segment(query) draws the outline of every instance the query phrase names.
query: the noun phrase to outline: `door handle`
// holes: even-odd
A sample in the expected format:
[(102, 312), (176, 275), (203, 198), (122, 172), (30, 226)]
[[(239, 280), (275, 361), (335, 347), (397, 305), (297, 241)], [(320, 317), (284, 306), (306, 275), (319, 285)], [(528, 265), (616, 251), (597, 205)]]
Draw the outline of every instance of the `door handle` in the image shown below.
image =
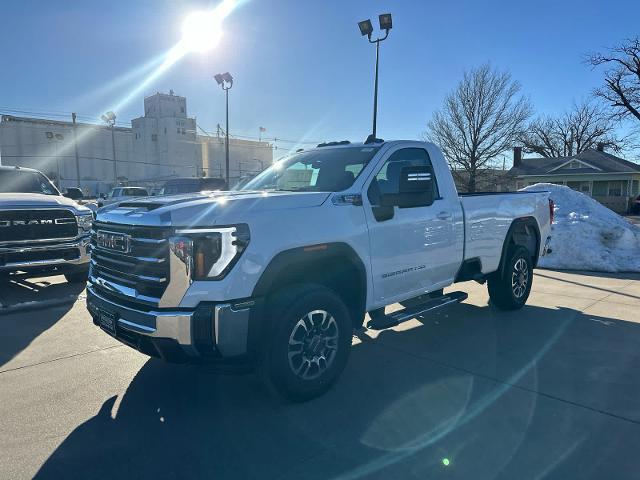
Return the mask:
[(435, 216), (439, 219), (444, 220), (446, 220), (452, 217), (451, 213), (444, 211), (440, 212)]

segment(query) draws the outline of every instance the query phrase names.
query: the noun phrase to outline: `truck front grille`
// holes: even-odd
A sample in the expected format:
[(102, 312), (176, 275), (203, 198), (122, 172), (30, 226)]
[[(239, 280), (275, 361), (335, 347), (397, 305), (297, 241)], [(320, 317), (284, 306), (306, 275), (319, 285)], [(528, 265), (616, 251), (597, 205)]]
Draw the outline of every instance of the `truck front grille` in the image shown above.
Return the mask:
[[(157, 305), (169, 282), (169, 230), (161, 227), (148, 227), (94, 222), (91, 237), (91, 276), (105, 280), (109, 284), (125, 288), (118, 290), (104, 288), (99, 282), (94, 286), (107, 294), (119, 295), (129, 300), (139, 301), (153, 306)], [(127, 235), (127, 250), (121, 251), (98, 244), (98, 232), (107, 232)]]
[(78, 236), (78, 226), (73, 212), (65, 209), (45, 209), (39, 210), (17, 209), (0, 211), (0, 243), (55, 240), (60, 239), (71, 239)]

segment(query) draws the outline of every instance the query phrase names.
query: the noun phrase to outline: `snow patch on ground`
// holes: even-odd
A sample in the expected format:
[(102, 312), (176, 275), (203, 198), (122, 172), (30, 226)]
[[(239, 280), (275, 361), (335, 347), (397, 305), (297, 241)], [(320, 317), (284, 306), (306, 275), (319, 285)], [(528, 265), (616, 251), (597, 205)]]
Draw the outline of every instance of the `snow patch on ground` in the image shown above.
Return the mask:
[(552, 253), (540, 258), (539, 266), (543, 268), (616, 272), (640, 272), (640, 227), (632, 224), (625, 219), (588, 196), (564, 186), (545, 183), (539, 183), (525, 188), (522, 190), (545, 190), (550, 192), (550, 198), (555, 202), (555, 218), (552, 225), (551, 242)]

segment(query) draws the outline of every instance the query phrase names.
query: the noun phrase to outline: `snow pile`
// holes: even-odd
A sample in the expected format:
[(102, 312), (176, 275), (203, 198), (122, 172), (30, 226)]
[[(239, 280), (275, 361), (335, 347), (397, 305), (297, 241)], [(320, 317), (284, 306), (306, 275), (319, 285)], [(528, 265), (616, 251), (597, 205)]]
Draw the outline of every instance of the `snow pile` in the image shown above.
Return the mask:
[(525, 188), (522, 190), (545, 190), (550, 192), (550, 198), (555, 202), (555, 218), (552, 226), (551, 243), (552, 253), (540, 258), (539, 266), (545, 268), (615, 272), (640, 272), (640, 228), (632, 224), (625, 219), (588, 196), (564, 186), (545, 183), (540, 183)]

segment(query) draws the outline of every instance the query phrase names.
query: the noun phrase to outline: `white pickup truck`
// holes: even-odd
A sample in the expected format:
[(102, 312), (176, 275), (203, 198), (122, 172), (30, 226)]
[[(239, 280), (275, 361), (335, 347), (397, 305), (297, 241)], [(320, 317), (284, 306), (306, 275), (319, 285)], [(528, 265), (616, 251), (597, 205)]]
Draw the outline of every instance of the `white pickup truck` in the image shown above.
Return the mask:
[(0, 290), (4, 288), (3, 282), (18, 276), (44, 276), (64, 274), (68, 282), (82, 283), (86, 282), (89, 265), (88, 249), (90, 240), (90, 231), (93, 218), (92, 211), (69, 198), (64, 197), (44, 174), (36, 170), (15, 166), (0, 166)]
[[(487, 282), (492, 305), (502, 309), (520, 309), (528, 298), (538, 257), (547, 253), (553, 206), (546, 191), (459, 195), (444, 157), (434, 144), (414, 141), (379, 141), (367, 144), (334, 141), (280, 160), (239, 190), (137, 199), (102, 209), (92, 227), (92, 255), (87, 301), (94, 323), (123, 342), (147, 354), (173, 361), (239, 363), (253, 364), (266, 383), (288, 399), (303, 400), (322, 394), (340, 376), (349, 355), (353, 329), (361, 328), (369, 312), (368, 328), (383, 329), (467, 297), (462, 291), (444, 294), (442, 288), (461, 281)], [(386, 315), (383, 308), (400, 301), (406, 309)]]
[(131, 199), (137, 197), (147, 197), (149, 194), (146, 188), (138, 187), (116, 187), (110, 191), (107, 195), (100, 196), (97, 203), (99, 208), (122, 201)]

